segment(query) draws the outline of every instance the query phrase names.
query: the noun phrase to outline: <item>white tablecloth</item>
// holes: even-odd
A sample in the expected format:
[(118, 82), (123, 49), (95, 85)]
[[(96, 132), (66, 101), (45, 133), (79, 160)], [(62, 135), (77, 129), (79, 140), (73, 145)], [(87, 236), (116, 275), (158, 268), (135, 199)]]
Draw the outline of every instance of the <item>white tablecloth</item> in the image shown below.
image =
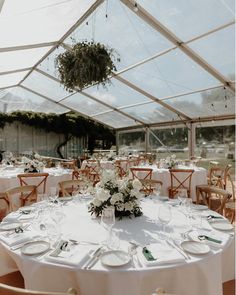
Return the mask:
[[(103, 169), (107, 169), (111, 170), (115, 169), (115, 162), (113, 161), (109, 161), (101, 160), (100, 163), (101, 168)], [(81, 169), (85, 169), (88, 164), (90, 166), (93, 167), (97, 166), (97, 162), (89, 162), (89, 163), (85, 160), (82, 162)]]
[[(101, 295), (150, 295), (156, 287), (160, 286), (165, 288), (169, 292), (184, 295), (222, 295), (222, 282), (229, 280), (234, 278), (234, 246), (233, 237), (226, 234), (228, 240), (222, 249), (218, 249), (212, 248), (208, 254), (202, 255), (191, 255), (191, 259), (177, 264), (165, 264), (152, 267), (135, 267), (130, 263), (121, 267), (112, 268), (102, 265), (100, 261), (90, 270), (83, 269), (80, 262), (73, 266), (60, 264), (47, 261), (47, 256), (39, 258), (31, 256), (22, 255), (20, 250), (11, 251), (7, 245), (1, 242), (0, 247), (1, 270), (0, 274), (14, 270), (15, 263), (25, 279), (25, 284), (26, 288), (36, 289), (48, 291), (64, 291), (70, 287), (80, 288), (81, 295), (90, 295), (94, 294)], [(143, 244), (164, 243), (159, 236), (160, 224), (156, 223), (158, 207), (159, 205), (151, 200), (144, 200), (142, 204), (144, 216), (130, 219), (126, 218), (116, 221), (115, 230), (120, 232), (120, 249), (127, 251), (130, 240), (134, 239)], [(105, 236), (105, 231), (100, 224), (99, 219), (90, 216), (85, 205), (72, 201), (63, 207), (63, 211), (66, 216), (62, 222), (62, 231), (67, 239), (71, 238), (81, 241), (87, 241), (100, 242), (104, 240)], [(167, 229), (172, 237), (182, 236), (178, 233), (186, 231), (189, 227), (186, 217), (177, 207), (172, 207), (172, 220)], [(96, 248), (99, 246), (83, 245), (77, 245), (75, 249), (77, 255), (82, 255), (81, 260), (84, 256), (84, 253), (88, 253), (91, 247)], [(203, 227), (212, 230), (211, 226), (205, 218), (203, 218)]]
[[(161, 168), (157, 168), (157, 167), (152, 165), (148, 166), (140, 166), (140, 168), (153, 168), (152, 179), (162, 181), (163, 185), (162, 186), (161, 194), (164, 196), (168, 196), (168, 188), (169, 188), (171, 184), (171, 180), (170, 173), (168, 169)], [(207, 184), (207, 171), (205, 168), (199, 167), (193, 167), (195, 168), (190, 168), (195, 170), (194, 171), (193, 175), (192, 173), (191, 186), (191, 196), (193, 201), (196, 201), (196, 186), (199, 185), (203, 185)], [(182, 167), (179, 169), (190, 169), (189, 167)]]
[[(7, 167), (9, 168), (1, 169), (0, 174), (0, 192), (4, 192), (9, 189), (12, 188), (16, 187), (20, 185), (19, 179), (17, 177), (18, 174), (20, 174), (24, 173), (23, 168)], [(49, 193), (50, 189), (50, 187), (57, 187), (58, 183), (61, 181), (68, 180), (72, 178), (71, 174), (72, 174), (71, 170), (67, 169), (48, 168), (44, 168), (43, 172), (45, 173), (49, 173), (49, 175), (47, 179), (46, 189), (46, 193)]]

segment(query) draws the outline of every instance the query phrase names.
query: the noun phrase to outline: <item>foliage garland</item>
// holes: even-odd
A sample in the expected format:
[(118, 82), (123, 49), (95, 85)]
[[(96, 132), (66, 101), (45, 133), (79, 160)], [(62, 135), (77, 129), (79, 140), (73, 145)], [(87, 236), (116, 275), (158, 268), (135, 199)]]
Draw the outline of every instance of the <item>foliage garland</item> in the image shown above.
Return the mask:
[[(65, 89), (71, 92), (77, 88), (80, 90), (88, 86), (102, 84), (103, 87), (107, 83), (111, 83), (109, 78), (113, 71), (117, 71), (113, 61), (115, 59), (114, 50), (109, 48), (102, 44), (93, 42), (84, 41), (74, 44), (71, 48), (57, 56), (55, 63), (58, 69), (60, 81), (64, 85)], [(116, 60), (119, 61), (118, 57)]]
[(49, 114), (44, 113), (40, 113), (25, 111), (17, 111), (8, 114), (6, 113), (0, 113), (0, 128), (4, 128), (7, 123), (19, 122), (25, 125), (31, 126), (37, 129), (41, 129), (47, 132), (54, 132), (58, 134), (73, 135), (71, 136), (80, 137), (86, 136), (88, 135), (95, 139), (101, 139), (110, 141), (114, 143), (115, 139), (114, 131), (104, 126), (89, 119), (84, 118), (73, 112), (62, 114), (49, 113)]

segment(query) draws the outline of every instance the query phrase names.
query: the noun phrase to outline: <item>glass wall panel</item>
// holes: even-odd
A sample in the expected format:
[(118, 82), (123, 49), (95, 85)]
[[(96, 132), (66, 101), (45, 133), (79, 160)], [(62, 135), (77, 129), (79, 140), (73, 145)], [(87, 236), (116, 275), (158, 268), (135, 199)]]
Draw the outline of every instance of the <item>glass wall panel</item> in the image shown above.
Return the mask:
[(119, 70), (163, 50), (172, 46), (172, 44), (147, 24), (138, 17), (129, 9), (119, 1), (115, 0), (104, 1), (104, 2), (76, 31), (72, 33), (70, 37), (64, 42), (73, 44), (73, 41), (79, 42), (85, 40), (93, 40), (96, 42), (100, 42), (116, 50), (120, 57), (120, 62), (116, 62), (118, 71)]
[(151, 102), (151, 100), (146, 97), (138, 92), (129, 87), (124, 84), (113, 78), (111, 81), (111, 85), (107, 86), (106, 88), (94, 86), (84, 90), (84, 92), (89, 94), (102, 101), (115, 107), (117, 107), (128, 106), (136, 103), (145, 102)]
[(56, 113), (63, 113), (67, 111), (68, 111), (68, 109), (48, 100), (43, 98), (40, 96), (36, 95), (33, 93), (19, 87), (15, 87), (13, 88), (7, 89), (6, 88), (4, 97), (0, 98), (0, 100), (3, 104), (3, 111), (6, 112), (12, 112), (18, 110), (27, 111), (43, 112), (47, 113), (51, 112)]
[(44, 95), (49, 98), (53, 100), (58, 101), (67, 96), (71, 94), (70, 92), (66, 91), (62, 85), (60, 83), (53, 80), (35, 71), (33, 71), (22, 84), (22, 85), (27, 87), (35, 91), (40, 94)]
[(149, 141), (150, 151), (157, 154), (156, 155), (157, 160), (164, 159), (169, 156), (173, 154), (177, 155), (176, 156), (176, 159), (188, 159), (189, 157), (188, 146), (188, 131), (186, 127), (182, 127), (174, 126), (172, 128), (158, 129), (156, 129), (152, 128), (149, 134)]
[(214, 67), (225, 76), (231, 80), (235, 80), (235, 62), (234, 64), (235, 58), (235, 29), (234, 25), (231, 26), (219, 31), (190, 43), (188, 45), (202, 57), (211, 65)]
[(166, 27), (184, 41), (191, 39), (206, 32), (216, 28), (234, 20), (234, 0), (197, 0), (167, 0), (139, 0), (138, 3), (142, 6), (159, 21), (163, 23)]
[(79, 93), (77, 93), (67, 98), (61, 102), (64, 105), (74, 109), (75, 110), (79, 112), (87, 115), (91, 115), (91, 116), (96, 114), (110, 110), (112, 110), (111, 109), (87, 97)]
[(117, 112), (113, 111), (111, 112), (105, 113), (100, 115), (94, 116), (94, 119), (96, 119), (103, 123), (108, 125), (114, 128), (122, 128), (124, 127), (138, 125), (137, 122)]
[(176, 98), (166, 99), (165, 102), (166, 103), (190, 117), (194, 118), (210, 116), (216, 116), (233, 114), (235, 109), (235, 97), (233, 93), (229, 90), (227, 90), (222, 87), (207, 91), (196, 93), (190, 95), (182, 96)]
[(13, 70), (21, 69), (25, 68), (32, 67), (37, 63), (39, 59), (43, 57), (45, 54), (52, 47), (41, 47), (43, 48), (38, 48), (22, 50), (6, 52), (1, 52), (0, 55), (0, 71), (3, 72)]
[(117, 144), (118, 148), (118, 152), (120, 155), (124, 155), (135, 154), (141, 152), (145, 152), (145, 131), (141, 130), (137, 131), (131, 131), (123, 132), (118, 134), (118, 142)]
[(164, 55), (128, 71), (121, 76), (130, 81), (154, 96), (160, 98), (200, 89), (202, 89), (218, 85), (221, 83), (210, 75), (207, 72), (178, 49), (176, 49)]
[(9, 86), (13, 86), (19, 83), (25, 76), (28, 72), (29, 71), (25, 71), (21, 72), (15, 73), (4, 75), (0, 75), (0, 88), (8, 87)]
[(122, 109), (122, 111), (146, 123), (155, 123), (167, 121), (171, 121), (177, 119), (178, 117), (175, 113), (162, 106), (157, 103), (153, 102), (153, 103), (127, 108)]

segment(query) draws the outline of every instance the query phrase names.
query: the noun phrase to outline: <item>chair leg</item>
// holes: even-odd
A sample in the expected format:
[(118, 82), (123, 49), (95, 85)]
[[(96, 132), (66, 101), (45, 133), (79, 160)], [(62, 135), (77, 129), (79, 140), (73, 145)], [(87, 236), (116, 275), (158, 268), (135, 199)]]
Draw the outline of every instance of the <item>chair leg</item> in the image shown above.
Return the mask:
[(19, 271), (16, 271), (0, 277), (0, 283), (1, 283), (15, 287), (22, 288), (24, 288), (24, 279)]

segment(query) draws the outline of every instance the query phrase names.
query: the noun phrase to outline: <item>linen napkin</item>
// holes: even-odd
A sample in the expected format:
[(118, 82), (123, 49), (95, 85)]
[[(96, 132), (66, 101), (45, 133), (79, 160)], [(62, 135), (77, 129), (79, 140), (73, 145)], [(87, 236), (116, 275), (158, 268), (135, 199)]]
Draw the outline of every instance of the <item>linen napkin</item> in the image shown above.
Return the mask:
[(34, 238), (34, 235), (27, 233), (13, 233), (9, 235), (7, 234), (9, 233), (4, 233), (0, 235), (0, 240), (4, 242), (6, 244), (11, 247), (11, 246), (15, 246), (15, 245), (30, 241)]
[(95, 250), (89, 249), (88, 250), (88, 246), (80, 245), (75, 245), (73, 246), (69, 246), (69, 251), (59, 251), (58, 256), (54, 256), (54, 250), (48, 254), (44, 257), (45, 260), (50, 262), (57, 263), (70, 266), (78, 266), (82, 267), (85, 263), (90, 257), (91, 253)]
[(175, 249), (170, 247), (169, 245), (163, 245), (156, 243), (157, 244), (152, 244), (147, 246), (147, 248), (151, 253), (155, 260), (149, 261), (146, 259), (143, 253), (143, 249), (140, 247), (138, 247), (137, 252), (139, 258), (142, 263), (146, 266), (155, 266), (165, 264), (171, 264), (180, 263), (185, 261), (184, 257)]
[[(219, 232), (212, 230), (211, 232), (202, 230), (197, 230), (199, 231), (193, 231), (189, 233), (188, 234), (188, 235), (191, 240), (198, 241), (198, 242), (201, 241), (201, 242), (206, 244), (213, 248), (219, 249), (224, 248), (224, 247), (227, 243), (230, 237), (228, 234)], [(206, 236), (205, 239), (201, 240), (199, 238), (200, 235), (205, 236)], [(211, 240), (214, 239), (218, 241), (220, 241), (219, 242), (215, 242)], [(221, 244), (220, 242), (221, 241)]]
[(35, 212), (31, 212), (28, 214), (23, 214), (19, 211), (14, 211), (16, 212), (13, 212), (9, 214), (5, 217), (3, 219), (4, 222), (10, 222), (25, 221), (33, 219), (35, 216)]

